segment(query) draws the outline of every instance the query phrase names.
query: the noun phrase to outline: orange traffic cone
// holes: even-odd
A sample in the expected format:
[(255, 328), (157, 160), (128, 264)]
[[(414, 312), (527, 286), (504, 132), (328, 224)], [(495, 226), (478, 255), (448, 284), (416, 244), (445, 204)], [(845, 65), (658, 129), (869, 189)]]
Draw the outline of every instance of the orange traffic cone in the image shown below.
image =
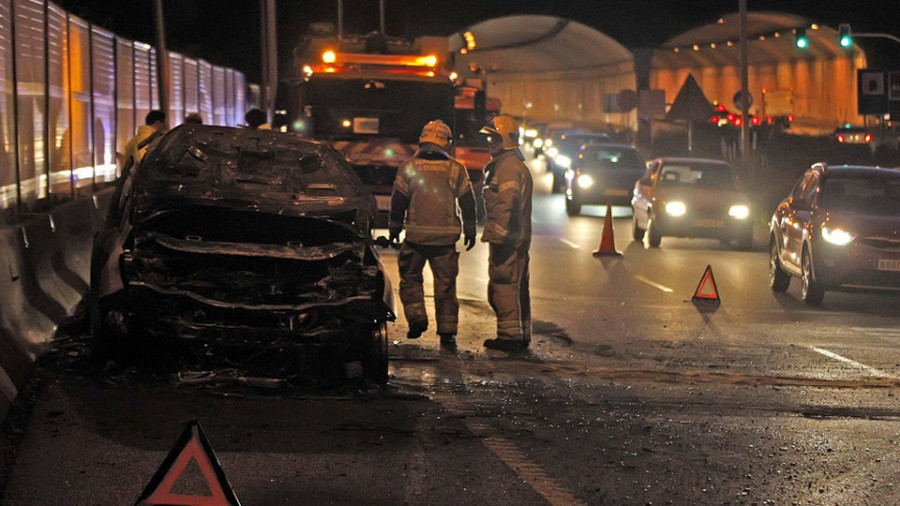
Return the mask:
[(595, 257), (600, 256), (621, 256), (622, 254), (615, 249), (614, 240), (614, 235), (612, 219), (612, 211), (611, 204), (608, 203), (607, 206), (602, 235), (601, 242), (598, 250), (592, 253)]

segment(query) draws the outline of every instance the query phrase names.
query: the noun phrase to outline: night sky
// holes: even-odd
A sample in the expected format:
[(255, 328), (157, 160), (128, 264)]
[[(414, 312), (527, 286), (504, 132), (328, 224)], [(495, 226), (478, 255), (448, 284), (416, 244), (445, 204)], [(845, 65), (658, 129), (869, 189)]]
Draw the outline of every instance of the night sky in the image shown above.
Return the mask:
[[(448, 35), (483, 20), (514, 14), (545, 14), (569, 18), (595, 28), (615, 39), (630, 49), (654, 47), (682, 32), (716, 20), (719, 16), (738, 11), (738, 0), (626, 0), (549, 2), (542, 0), (386, 0), (387, 33), (401, 36)], [(252, 82), (260, 82), (259, 47), (259, 0), (165, 0), (168, 45), (170, 50), (242, 70)], [(835, 27), (842, 22), (850, 23), (854, 32), (881, 32), (900, 37), (900, 0), (820, 1), (798, 0), (747, 0), (749, 11), (781, 11), (804, 16), (822, 24)], [(125, 37), (153, 43), (152, 0), (129, 0), (125, 9), (121, 0), (59, 0), (58, 3), (73, 13)], [(299, 36), (311, 21), (336, 21), (337, 0), (277, 0), (279, 59), (284, 65)], [(378, 30), (378, 0), (344, 0), (346, 33), (363, 33)], [(893, 55), (900, 54), (900, 42), (858, 40), (863, 48)], [(895, 58), (886, 66), (894, 67)]]

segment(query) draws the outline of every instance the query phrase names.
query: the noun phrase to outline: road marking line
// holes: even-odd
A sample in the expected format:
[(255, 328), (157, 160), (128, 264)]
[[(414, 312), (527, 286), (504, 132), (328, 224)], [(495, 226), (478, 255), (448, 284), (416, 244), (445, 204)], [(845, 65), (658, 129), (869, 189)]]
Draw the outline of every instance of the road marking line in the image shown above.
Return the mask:
[(811, 346), (810, 349), (825, 356), (848, 364), (867, 371), (874, 376), (878, 377), (893, 378), (893, 376), (884, 372), (864, 364), (860, 363), (827, 350), (813, 346)]
[(668, 293), (672, 293), (674, 290), (663, 285), (658, 284), (643, 277), (643, 276), (638, 275), (633, 276), (638, 280), (662, 291)]
[(559, 240), (560, 241), (569, 246), (575, 249), (581, 249), (580, 245), (562, 238), (558, 238)]
[(460, 419), (470, 432), (479, 438), (497, 458), (537, 493), (553, 506), (581, 506), (586, 504), (558, 483), (539, 466), (530, 460), (523, 451), (519, 449), (515, 443), (503, 437), (492, 434), (493, 430), (487, 423), (476, 419), (479, 415), (473, 411), (464, 407), (460, 401), (452, 396), (440, 396), (437, 400), (449, 412)]
[(894, 328), (878, 328), (856, 327), (852, 327), (848, 329), (855, 333), (863, 333), (871, 335), (882, 334), (892, 335), (896, 335), (900, 336), (900, 329)]

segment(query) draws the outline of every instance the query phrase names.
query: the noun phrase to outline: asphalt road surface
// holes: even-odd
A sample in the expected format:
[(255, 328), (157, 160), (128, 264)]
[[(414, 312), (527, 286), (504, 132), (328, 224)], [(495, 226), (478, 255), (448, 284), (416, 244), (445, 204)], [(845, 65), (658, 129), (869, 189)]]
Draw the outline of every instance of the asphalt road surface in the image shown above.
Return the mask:
[[(900, 312), (896, 295), (828, 293), (821, 308), (800, 302), (797, 282), (783, 295), (768, 290), (764, 228), (759, 225), (755, 252), (736, 251), (715, 241), (664, 238), (660, 249), (630, 241), (630, 209), (614, 208), (615, 242), (623, 257), (597, 259), (591, 255), (601, 242), (604, 208), (585, 208), (590, 215), (568, 218), (560, 195), (549, 195), (549, 179), (539, 162), (532, 162), (536, 180), (531, 291), (535, 334), (530, 351), (519, 356), (483, 349), (482, 340), (492, 336), (495, 320), (486, 300), (487, 246), (462, 253), (458, 292), (462, 305), (457, 351), (440, 350), (433, 326), (419, 340), (407, 340), (403, 313), (391, 327), (391, 377), (387, 389), (355, 384), (307, 384), (242, 376), (239, 366), (162, 375), (122, 364), (93, 364), (85, 358), (91, 345), (78, 319), (62, 331), (53, 351), (42, 363), (5, 428), (2, 505), (134, 504), (189, 420), (199, 420), (236, 496), (246, 505), (349, 504), (896, 504), (900, 495)], [(712, 268), (722, 304), (712, 311), (690, 302), (708, 264)], [(188, 468), (175, 486), (184, 494), (210, 495), (199, 469)], [(397, 288), (396, 252), (389, 250), (382, 258)]]

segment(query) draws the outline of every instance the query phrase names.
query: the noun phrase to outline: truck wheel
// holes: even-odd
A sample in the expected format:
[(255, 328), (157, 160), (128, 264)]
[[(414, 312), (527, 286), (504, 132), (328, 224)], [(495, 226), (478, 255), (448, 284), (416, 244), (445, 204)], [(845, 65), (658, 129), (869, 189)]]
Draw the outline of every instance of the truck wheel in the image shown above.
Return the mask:
[(388, 380), (388, 333), (386, 323), (380, 321), (371, 331), (365, 346), (364, 366), (363, 368), (365, 377), (374, 382), (380, 385), (386, 384)]

